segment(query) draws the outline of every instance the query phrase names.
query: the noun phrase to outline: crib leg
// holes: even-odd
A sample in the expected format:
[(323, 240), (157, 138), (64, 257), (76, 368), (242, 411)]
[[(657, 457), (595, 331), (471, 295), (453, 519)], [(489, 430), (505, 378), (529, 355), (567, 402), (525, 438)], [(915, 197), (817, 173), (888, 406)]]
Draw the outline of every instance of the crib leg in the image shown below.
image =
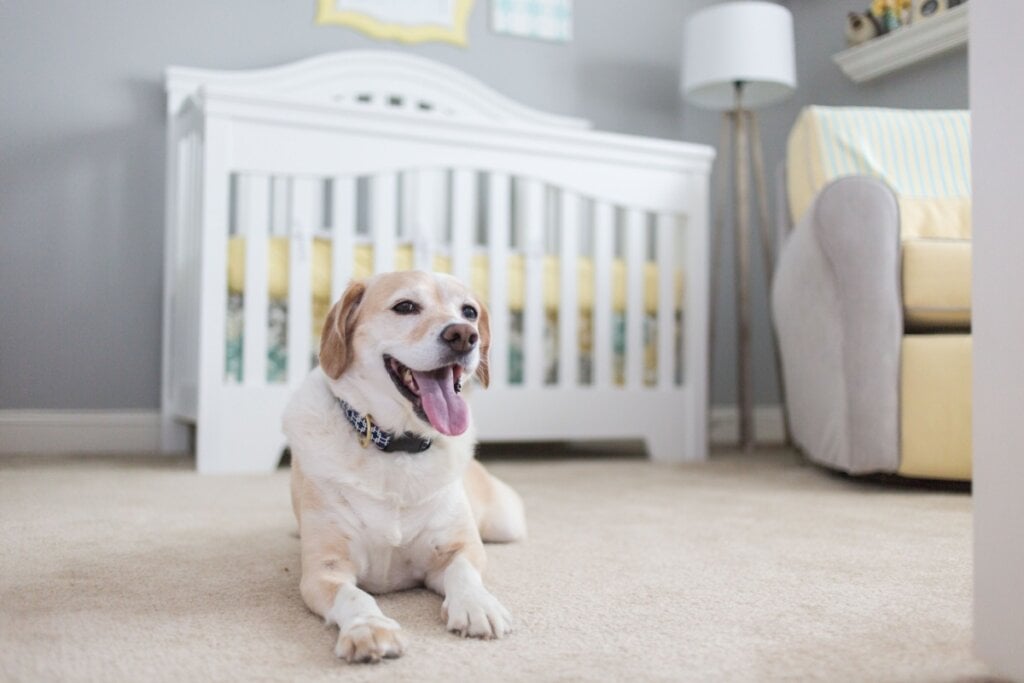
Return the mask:
[(681, 416), (675, 412), (658, 416), (652, 423), (652, 429), (644, 439), (650, 459), (660, 462), (690, 462), (706, 460), (708, 456), (706, 434), (706, 412), (702, 410), (687, 411)]
[(181, 453), (189, 451), (190, 426), (181, 422), (165, 411), (161, 416), (161, 451), (167, 453)]
[(196, 437), (196, 465), (199, 473), (210, 474), (266, 473), (274, 471), (278, 466), (283, 451), (284, 441), (276, 419), (248, 418), (246, 412), (241, 412), (242, 419), (232, 416), (220, 416), (220, 420), (199, 418)]
[(655, 430), (646, 435), (645, 444), (649, 457), (655, 462), (680, 462), (693, 459), (693, 455), (686, 454), (687, 444), (685, 427), (678, 418), (672, 421), (667, 420), (656, 426)]

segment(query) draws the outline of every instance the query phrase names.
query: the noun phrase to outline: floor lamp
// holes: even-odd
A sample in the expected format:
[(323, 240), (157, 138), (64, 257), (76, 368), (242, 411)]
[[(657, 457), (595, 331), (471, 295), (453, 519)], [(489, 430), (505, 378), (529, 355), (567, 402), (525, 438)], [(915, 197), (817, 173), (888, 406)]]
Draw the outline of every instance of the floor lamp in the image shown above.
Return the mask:
[[(753, 174), (766, 285), (770, 282), (774, 264), (762, 147), (757, 119), (753, 109), (783, 100), (796, 89), (792, 14), (784, 6), (767, 1), (739, 1), (716, 4), (692, 14), (686, 22), (682, 61), (682, 90), (687, 100), (696, 106), (723, 111), (719, 156), (716, 172), (716, 205), (713, 241), (711, 296), (711, 337), (709, 345), (709, 371), (714, 347), (714, 298), (717, 288), (730, 156), (734, 181), (732, 191), (736, 281), (738, 441), (745, 451), (754, 445), (751, 345), (750, 272), (751, 228), (749, 179)], [(776, 370), (780, 369), (776, 351)]]

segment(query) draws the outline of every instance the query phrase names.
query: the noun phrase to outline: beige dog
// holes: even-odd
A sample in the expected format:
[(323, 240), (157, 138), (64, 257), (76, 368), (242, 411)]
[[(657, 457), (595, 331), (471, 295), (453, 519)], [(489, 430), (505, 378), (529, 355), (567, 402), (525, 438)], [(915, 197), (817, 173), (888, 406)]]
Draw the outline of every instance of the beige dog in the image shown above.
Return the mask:
[(442, 615), (449, 630), (469, 637), (500, 638), (511, 630), (510, 614), (484, 586), (480, 575), (486, 561), (482, 541), (514, 541), (526, 536), (522, 502), (515, 492), (473, 460), (474, 430), (462, 389), (473, 375), (486, 387), (489, 334), (487, 309), (453, 276), (420, 272), (382, 274), (350, 285), (328, 315), (321, 338), (320, 367), (313, 370), (291, 400), (284, 415), (284, 427), (292, 452), (292, 499), (300, 530), (302, 563), (301, 594), (309, 608), (340, 628), (335, 653), (353, 663), (400, 656), (404, 646), (398, 623), (383, 615), (371, 594), (425, 585), (443, 596)]

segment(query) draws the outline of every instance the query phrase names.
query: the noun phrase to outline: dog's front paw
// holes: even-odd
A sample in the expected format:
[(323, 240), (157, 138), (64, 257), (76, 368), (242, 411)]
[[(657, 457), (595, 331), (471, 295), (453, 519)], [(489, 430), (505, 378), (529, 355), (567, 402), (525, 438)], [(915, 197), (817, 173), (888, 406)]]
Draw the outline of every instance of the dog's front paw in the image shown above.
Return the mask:
[(446, 596), (442, 606), (442, 618), (446, 621), (448, 630), (463, 636), (487, 639), (500, 638), (512, 631), (512, 621), (509, 613), (494, 596), (484, 589), (480, 589)]
[(401, 629), (397, 622), (389, 618), (381, 616), (370, 616), (356, 621), (340, 632), (335, 649), (335, 654), (351, 663), (377, 663), (383, 658), (395, 658), (402, 655), (404, 648), (404, 641), (400, 633)]

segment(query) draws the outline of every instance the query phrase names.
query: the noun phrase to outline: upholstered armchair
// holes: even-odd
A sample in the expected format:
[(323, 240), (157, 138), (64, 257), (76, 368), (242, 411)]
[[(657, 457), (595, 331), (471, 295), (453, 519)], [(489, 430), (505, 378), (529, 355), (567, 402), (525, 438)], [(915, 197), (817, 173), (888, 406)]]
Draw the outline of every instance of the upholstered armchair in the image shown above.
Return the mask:
[(800, 115), (789, 137), (783, 195), (793, 227), (784, 240), (773, 284), (771, 304), (781, 355), (788, 421), (795, 444), (813, 461), (854, 474), (882, 472), (922, 478), (967, 479), (971, 478), (970, 187), (968, 112), (809, 107)]

